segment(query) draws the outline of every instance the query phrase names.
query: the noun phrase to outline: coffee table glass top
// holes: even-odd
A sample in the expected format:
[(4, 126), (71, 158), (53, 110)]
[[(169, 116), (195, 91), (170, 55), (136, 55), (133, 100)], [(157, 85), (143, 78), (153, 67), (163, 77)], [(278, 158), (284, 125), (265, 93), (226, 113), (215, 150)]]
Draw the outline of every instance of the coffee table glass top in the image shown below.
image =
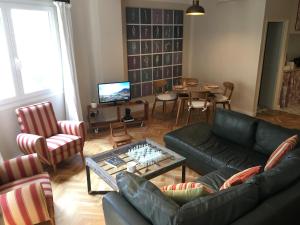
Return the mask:
[(136, 170), (134, 173), (147, 179), (151, 179), (180, 166), (184, 166), (185, 161), (184, 157), (174, 152), (163, 146), (158, 144), (150, 139), (147, 139), (130, 144), (102, 153), (97, 154), (91, 157), (86, 157), (87, 176), (89, 193), (94, 194), (91, 190), (89, 169), (90, 169), (103, 179), (113, 190), (118, 190), (115, 178), (118, 173), (127, 170), (127, 163), (132, 162), (136, 162)]

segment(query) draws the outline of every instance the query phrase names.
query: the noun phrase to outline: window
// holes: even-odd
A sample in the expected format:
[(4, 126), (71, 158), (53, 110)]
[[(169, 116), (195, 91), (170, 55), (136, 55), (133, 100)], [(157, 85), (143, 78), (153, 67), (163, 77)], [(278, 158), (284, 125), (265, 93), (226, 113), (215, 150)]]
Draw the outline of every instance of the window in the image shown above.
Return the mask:
[(0, 11), (0, 60), (1, 64), (0, 69), (0, 101), (4, 99), (10, 98), (15, 96), (15, 90), (13, 81), (13, 77), (11, 67), (11, 63), (8, 49), (7, 40), (5, 35), (3, 18), (2, 13), (2, 11)]
[(0, 71), (0, 104), (8, 100), (16, 100), (43, 94), (56, 90), (61, 90), (62, 86), (62, 72), (60, 56), (60, 48), (58, 42), (58, 35), (55, 15), (54, 6), (47, 6), (37, 3), (33, 5), (20, 4), (0, 3), (0, 58), (1, 62)]

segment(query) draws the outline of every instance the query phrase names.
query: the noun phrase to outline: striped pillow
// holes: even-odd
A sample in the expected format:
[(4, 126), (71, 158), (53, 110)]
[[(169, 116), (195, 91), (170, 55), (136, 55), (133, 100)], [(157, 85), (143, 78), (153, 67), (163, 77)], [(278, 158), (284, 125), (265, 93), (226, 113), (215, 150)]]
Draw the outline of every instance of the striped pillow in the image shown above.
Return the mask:
[(171, 198), (176, 202), (180, 204), (183, 204), (192, 200), (198, 197), (205, 196), (214, 193), (214, 190), (204, 184), (192, 182), (187, 182), (189, 183), (181, 183), (162, 187), (161, 190), (165, 195)]
[(276, 166), (286, 153), (294, 148), (298, 142), (298, 135), (295, 135), (289, 138), (279, 145), (279, 147), (272, 153), (267, 162), (265, 166), (264, 171), (267, 171), (271, 169)]
[(261, 169), (261, 166), (254, 166), (256, 167), (252, 167), (240, 172), (235, 174), (225, 181), (223, 185), (220, 187), (220, 191), (228, 188), (232, 186), (233, 186), (244, 183), (246, 181), (251, 177), (259, 173)]

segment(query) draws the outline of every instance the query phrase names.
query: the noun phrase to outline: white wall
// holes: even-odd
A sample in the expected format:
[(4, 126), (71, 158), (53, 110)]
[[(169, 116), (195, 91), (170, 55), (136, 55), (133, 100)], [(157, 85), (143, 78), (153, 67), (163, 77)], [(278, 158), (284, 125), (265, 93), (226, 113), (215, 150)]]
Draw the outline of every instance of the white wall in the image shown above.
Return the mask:
[(123, 48), (122, 25), (121, 0), (72, 0), (72, 18), (74, 34), (74, 40), (76, 60), (79, 84), (80, 96), (82, 104), (84, 119), (86, 119), (86, 106), (92, 101), (97, 99), (97, 83), (101, 82), (120, 81), (124, 80), (124, 67)]
[[(100, 82), (120, 81), (128, 79), (127, 76), (126, 36), (125, 19), (125, 6), (146, 7), (184, 9), (191, 3), (184, 0), (166, 0), (162, 1), (156, 0), (86, 0), (72, 0), (72, 18), (74, 34), (74, 40), (79, 86), (81, 100), (83, 109), (84, 119), (86, 119), (87, 112), (86, 107), (92, 100), (97, 100), (97, 91), (96, 84)], [(185, 18), (185, 32), (183, 66), (184, 75), (189, 74), (189, 67), (190, 29), (189, 27), (190, 23), (189, 18)], [(113, 116), (109, 112), (104, 115), (105, 118)], [(146, 97), (147, 100), (152, 101), (154, 97)]]
[(292, 60), (297, 57), (300, 57), (300, 35), (298, 34), (290, 34), (288, 42), (287, 56), (287, 60)]
[(295, 25), (299, 0), (267, 0), (266, 7), (266, 20), (276, 21), (279, 20), (288, 20), (289, 22), (289, 31), (292, 33), (296, 32), (295, 31)]
[(217, 3), (217, 0), (203, 0), (201, 3), (207, 12), (205, 16), (194, 18), (192, 26), (192, 40), (191, 75), (199, 78), (199, 81), (216, 83), (217, 82), (230, 81), (234, 83), (235, 87), (232, 104), (234, 109), (249, 114), (253, 115), (255, 110), (254, 108), (256, 86), (259, 68), (259, 62), (263, 30), (266, 0), (249, 0), (231, 1), (224, 3)]
[(51, 101), (53, 105), (56, 116), (59, 121), (65, 119), (65, 107), (62, 93), (54, 96), (37, 98), (31, 101), (24, 102), (20, 104), (5, 108), (0, 110), (0, 122), (1, 126), (0, 145), (0, 151), (4, 159), (9, 159), (21, 154), (22, 154), (18, 147), (16, 143), (16, 137), (20, 132), (15, 111), (15, 109), (21, 106), (27, 105), (44, 101)]

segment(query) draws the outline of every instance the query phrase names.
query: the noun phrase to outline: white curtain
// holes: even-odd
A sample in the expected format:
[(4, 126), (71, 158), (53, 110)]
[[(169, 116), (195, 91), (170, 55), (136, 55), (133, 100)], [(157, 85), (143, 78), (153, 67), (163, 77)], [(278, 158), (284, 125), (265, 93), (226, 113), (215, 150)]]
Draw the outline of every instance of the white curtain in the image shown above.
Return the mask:
[(63, 76), (65, 105), (66, 109), (66, 120), (83, 120), (81, 105), (79, 96), (79, 92), (75, 61), (73, 39), (72, 27), (71, 16), (71, 5), (67, 3), (61, 2), (55, 2), (54, 4), (56, 5), (57, 11), (59, 30), (60, 39), (62, 56)]

